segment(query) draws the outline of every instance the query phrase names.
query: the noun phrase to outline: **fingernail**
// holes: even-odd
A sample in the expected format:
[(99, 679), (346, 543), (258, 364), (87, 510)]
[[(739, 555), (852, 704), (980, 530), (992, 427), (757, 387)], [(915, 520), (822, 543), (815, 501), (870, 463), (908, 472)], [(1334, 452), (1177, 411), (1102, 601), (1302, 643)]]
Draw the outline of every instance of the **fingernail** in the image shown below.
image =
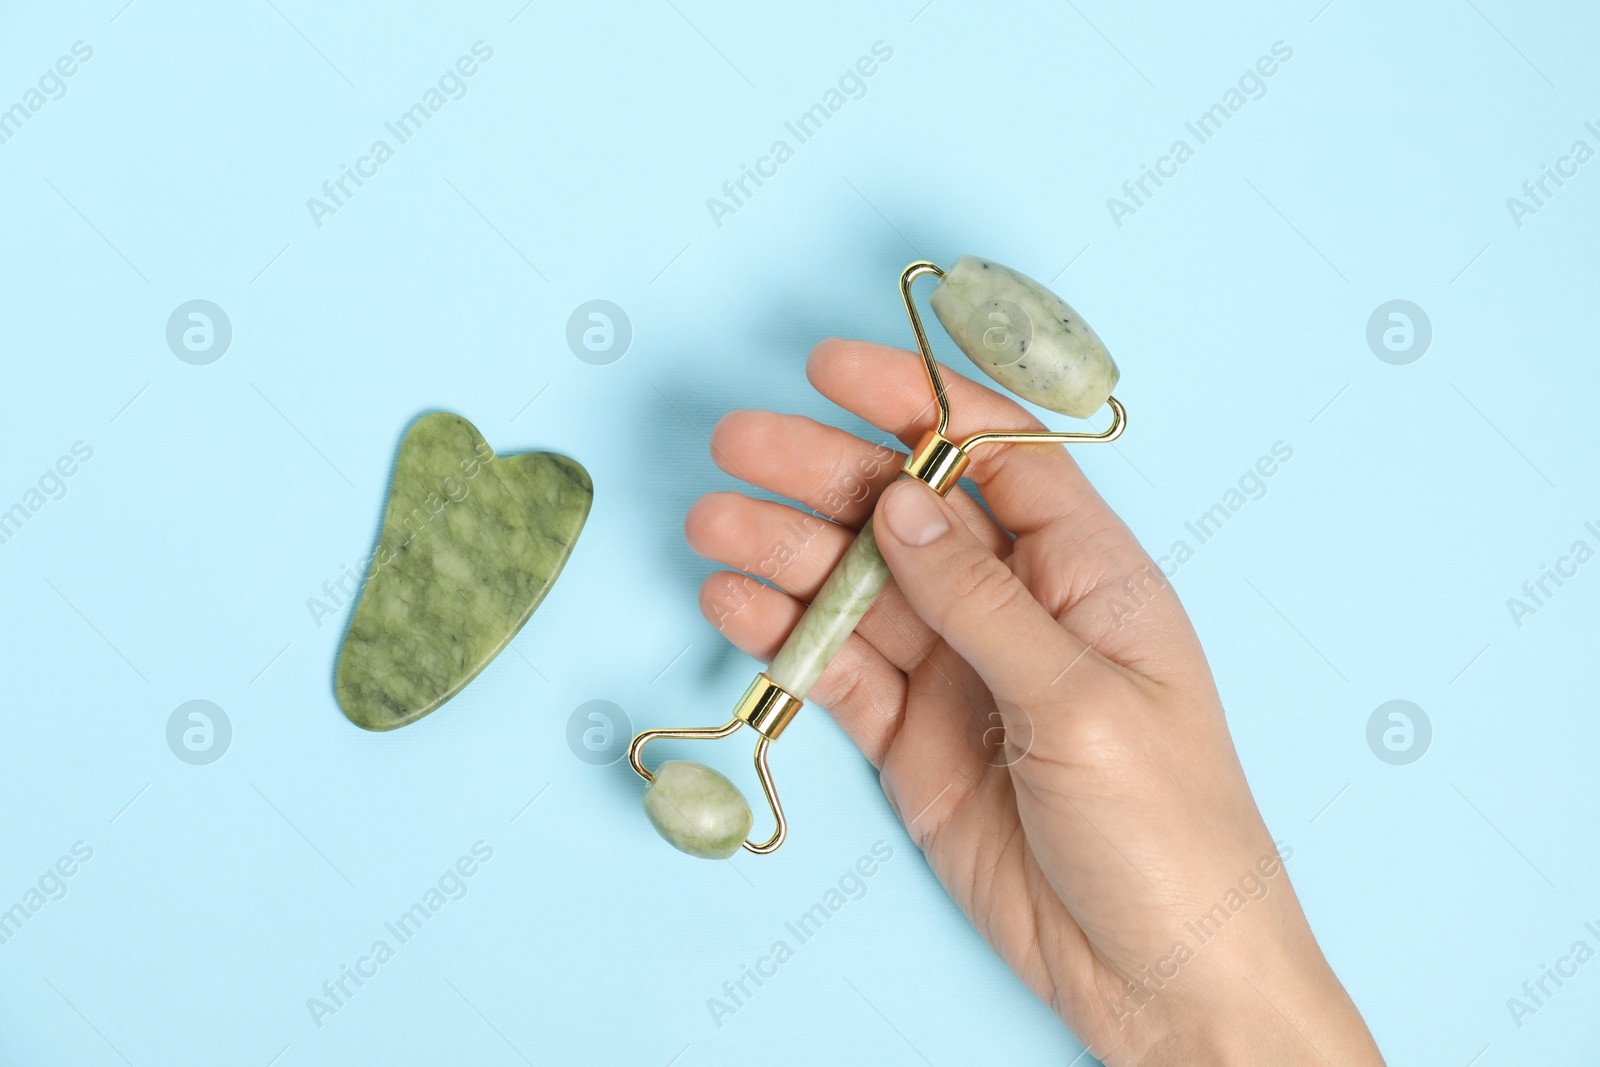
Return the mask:
[(947, 532), (950, 526), (930, 489), (909, 482), (891, 488), (884, 506), (884, 517), (892, 534), (903, 543), (913, 546), (925, 546)]

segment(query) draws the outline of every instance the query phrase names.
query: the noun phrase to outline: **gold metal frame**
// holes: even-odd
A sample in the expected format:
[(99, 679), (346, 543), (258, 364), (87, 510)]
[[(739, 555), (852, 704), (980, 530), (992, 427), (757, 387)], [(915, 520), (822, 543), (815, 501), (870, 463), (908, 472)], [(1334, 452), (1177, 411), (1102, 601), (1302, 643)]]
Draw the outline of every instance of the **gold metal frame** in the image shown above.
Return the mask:
[(776, 850), (787, 836), (787, 824), (772, 778), (767, 759), (768, 748), (803, 706), (803, 702), (776, 684), (763, 671), (749, 686), (735, 707), (731, 719), (720, 727), (648, 730), (634, 736), (628, 751), (630, 766), (648, 783), (654, 781), (654, 775), (642, 762), (642, 750), (650, 741), (663, 738), (703, 740), (717, 740), (731, 735), (746, 724), (760, 734), (755, 748), (754, 764), (765, 795), (776, 821), (775, 833), (765, 842), (757, 845), (746, 839), (742, 847), (756, 854), (766, 854)]
[[(899, 287), (937, 409), (936, 424), (910, 453), (903, 470), (945, 496), (955, 486), (970, 462), (972, 449), (986, 444), (1074, 443), (1115, 441), (1126, 430), (1126, 409), (1113, 395), (1106, 400), (1114, 418), (1110, 427), (1098, 433), (993, 430), (975, 433), (958, 444), (947, 436), (951, 410), (938, 362), (933, 355), (911, 292), (912, 283), (924, 274), (942, 278), (946, 272), (932, 262), (920, 261), (908, 265), (900, 276)], [(805, 703), (782, 688), (763, 672), (758, 675), (735, 706), (730, 721), (719, 727), (646, 730), (633, 737), (627, 754), (631, 767), (649, 784), (656, 776), (642, 763), (643, 748), (656, 739), (719, 740), (748, 725), (760, 735), (754, 750), (754, 766), (775, 820), (774, 834), (763, 843), (742, 842), (745, 850), (762, 855), (775, 851), (787, 837), (787, 821), (768, 766), (768, 749)]]
[(957, 445), (947, 437), (950, 418), (950, 406), (937, 361), (933, 355), (912, 296), (911, 287), (916, 278), (925, 275), (943, 278), (946, 273), (934, 263), (919, 260), (905, 268), (900, 278), (900, 290), (914, 333), (926, 376), (935, 398), (938, 416), (934, 430), (925, 436), (905, 465), (906, 472), (924, 481), (943, 495), (956, 482), (969, 461), (972, 448), (987, 444), (1068, 443), (1110, 442), (1122, 436), (1127, 424), (1125, 407), (1113, 395), (1106, 400), (1113, 413), (1113, 423), (1104, 431), (1092, 434), (1049, 431), (985, 431), (974, 434)]

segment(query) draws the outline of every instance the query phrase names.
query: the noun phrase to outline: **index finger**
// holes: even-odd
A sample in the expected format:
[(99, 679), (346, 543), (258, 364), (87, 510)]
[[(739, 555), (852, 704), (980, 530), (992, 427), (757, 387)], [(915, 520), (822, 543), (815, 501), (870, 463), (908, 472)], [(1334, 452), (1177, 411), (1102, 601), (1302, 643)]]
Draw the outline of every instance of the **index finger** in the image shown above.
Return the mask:
[[(893, 434), (912, 448), (936, 424), (937, 410), (919, 355), (873, 342), (828, 339), (815, 346), (807, 363), (808, 377), (821, 394), (869, 422)], [(1016, 534), (1032, 533), (1069, 518), (1102, 524), (1112, 513), (1063, 446), (1051, 444), (986, 444), (974, 450), (965, 476), (973, 479), (1002, 525)], [(1016, 402), (941, 365), (941, 374), (952, 411), (948, 436), (957, 442), (984, 430), (1041, 430), (1047, 428)]]

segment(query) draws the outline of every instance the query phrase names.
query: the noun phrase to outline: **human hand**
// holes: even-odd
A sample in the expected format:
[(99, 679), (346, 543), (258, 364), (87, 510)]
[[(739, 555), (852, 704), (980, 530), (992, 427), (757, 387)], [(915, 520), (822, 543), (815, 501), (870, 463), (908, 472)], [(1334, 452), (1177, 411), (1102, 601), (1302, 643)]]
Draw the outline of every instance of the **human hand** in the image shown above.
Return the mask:
[[(697, 500), (685, 522), (689, 544), (701, 555), (770, 580), (776, 588), (725, 570), (705, 579), (701, 609), (737, 647), (766, 662), (773, 656), (862, 523), (876, 512), (877, 541), (894, 577), (812, 692), (878, 769), (886, 795), (946, 890), (1006, 962), (1107, 1065), (1226, 1064), (1382, 1064), (1366, 1026), (1318, 948), (1243, 775), (1203, 651), (1171, 585), (1059, 445), (980, 447), (968, 471), (994, 516), (958, 487), (944, 501), (918, 481), (896, 481), (903, 456), (802, 416), (735, 411), (717, 425), (711, 451), (722, 469), (827, 517), (729, 492)], [(922, 369), (915, 355), (875, 344), (831, 340), (812, 352), (807, 373), (821, 394), (911, 445), (933, 421)], [(946, 369), (954, 440), (981, 429), (1039, 427), (1018, 404)], [(997, 750), (980, 742), (1003, 722), (1006, 742)]]

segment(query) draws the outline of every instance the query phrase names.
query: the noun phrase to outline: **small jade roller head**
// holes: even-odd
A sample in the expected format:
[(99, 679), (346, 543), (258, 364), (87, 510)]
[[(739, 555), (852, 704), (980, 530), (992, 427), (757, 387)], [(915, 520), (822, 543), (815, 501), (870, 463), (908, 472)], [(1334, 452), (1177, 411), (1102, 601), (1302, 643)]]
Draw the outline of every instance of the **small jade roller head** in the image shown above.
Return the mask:
[(643, 805), (650, 822), (663, 838), (681, 851), (702, 858), (726, 859), (741, 848), (753, 825), (752, 811), (744, 796), (730, 780), (716, 770), (695, 762), (668, 759), (659, 766), (645, 791)]
[[(991, 444), (1089, 443), (1115, 440), (1126, 426), (1124, 407), (1111, 395), (1120, 375), (1104, 344), (1075, 311), (1046, 287), (998, 263), (963, 255), (946, 271), (927, 261), (911, 264), (900, 274), (901, 293), (937, 409), (937, 420), (907, 460), (903, 472), (943, 494), (958, 482), (974, 448)], [(632, 740), (627, 757), (636, 773), (648, 783), (643, 802), (650, 821), (664, 839), (682, 852), (704, 858), (727, 858), (742, 848), (760, 855), (775, 851), (786, 838), (787, 824), (767, 762), (768, 749), (799, 710), (811, 688), (887, 582), (889, 574), (869, 521), (838, 563), (767, 670), (756, 677), (723, 726), (643, 731)], [(952, 415), (943, 382), (911, 293), (912, 282), (927, 274), (939, 279), (930, 304), (953, 340), (972, 361), (1006, 390), (1046, 409), (1083, 419), (1109, 405), (1113, 421), (1108, 429), (1094, 433), (1004, 429), (985, 430), (957, 441), (946, 436)], [(776, 824), (771, 836), (759, 844), (746, 838), (754, 822), (750, 805), (734, 784), (717, 771), (697, 763), (669, 759), (652, 772), (643, 763), (643, 748), (654, 739), (718, 740), (746, 726), (758, 733), (753, 762)]]

